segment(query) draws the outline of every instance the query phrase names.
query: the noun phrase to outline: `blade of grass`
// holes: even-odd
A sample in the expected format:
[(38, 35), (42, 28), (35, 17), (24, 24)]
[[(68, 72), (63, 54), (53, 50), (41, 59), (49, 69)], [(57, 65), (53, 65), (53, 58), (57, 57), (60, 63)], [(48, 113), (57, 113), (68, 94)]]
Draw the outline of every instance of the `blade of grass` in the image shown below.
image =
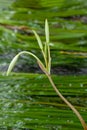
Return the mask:
[[(42, 65), (43, 69), (45, 69), (45, 67), (44, 65), (38, 57), (32, 53), (27, 51), (21, 51), (23, 52), (19, 52), (12, 60), (8, 68), (6, 75), (8, 76), (12, 70), (16, 63), (20, 55), (24, 54), (28, 54), (32, 56), (36, 59), (38, 63)], [(46, 71), (47, 70), (45, 70), (45, 71)]]
[(49, 41), (49, 27), (47, 19), (45, 21), (45, 30), (46, 42), (48, 45)]
[(6, 75), (8, 76), (14, 67), (18, 59), (19, 55), (16, 55), (12, 60), (8, 68)]
[(39, 36), (36, 32), (37, 31), (32, 30), (38, 42), (39, 48), (40, 46), (41, 52), (43, 49), (43, 45), (41, 40)]
[(41, 40), (39, 36), (36, 32), (37, 31), (32, 30), (37, 40), (39, 46), (41, 50), (45, 63), (46, 69), (47, 67), (47, 62), (46, 53), (45, 53), (43, 45)]
[(48, 62), (47, 63), (47, 69), (50, 75), (51, 65), (51, 59), (50, 52), (49, 39), (49, 27), (47, 19), (45, 21), (45, 35), (46, 39), (45, 48), (45, 54), (47, 58)]

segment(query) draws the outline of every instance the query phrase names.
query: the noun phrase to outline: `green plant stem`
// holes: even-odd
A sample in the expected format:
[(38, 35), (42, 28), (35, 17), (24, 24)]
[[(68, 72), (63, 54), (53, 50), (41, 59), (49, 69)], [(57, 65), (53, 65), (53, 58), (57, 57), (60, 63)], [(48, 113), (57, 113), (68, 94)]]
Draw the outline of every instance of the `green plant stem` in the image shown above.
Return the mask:
[(39, 65), (43, 72), (45, 73), (49, 80), (53, 88), (59, 97), (69, 106), (76, 115), (80, 121), (84, 129), (85, 130), (87, 130), (87, 126), (84, 120), (80, 114), (70, 102), (61, 94), (55, 85), (51, 77), (51, 76), (46, 70), (42, 64), (38, 62)]
[(51, 67), (51, 59), (50, 52), (50, 48), (48, 44), (48, 64), (47, 69), (50, 75)]
[(45, 54), (43, 50), (42, 51), (42, 55), (43, 55), (46, 67), (47, 69), (47, 59)]
[(80, 114), (70, 102), (66, 99), (65, 98), (59, 91), (55, 85), (50, 75), (46, 72), (45, 74), (46, 74), (53, 88), (59, 97), (70, 107), (77, 116), (79, 119), (84, 129), (85, 130), (87, 130), (87, 126), (84, 120)]

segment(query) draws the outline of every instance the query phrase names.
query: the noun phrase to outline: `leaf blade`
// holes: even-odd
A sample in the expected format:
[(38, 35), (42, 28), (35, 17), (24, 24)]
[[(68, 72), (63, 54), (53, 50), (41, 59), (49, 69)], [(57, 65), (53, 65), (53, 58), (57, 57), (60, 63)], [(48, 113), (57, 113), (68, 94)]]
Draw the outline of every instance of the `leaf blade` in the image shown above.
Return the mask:
[(46, 43), (49, 43), (49, 27), (47, 19), (45, 21), (45, 33), (46, 39)]
[(18, 59), (19, 55), (17, 54), (12, 60), (8, 68), (6, 75), (8, 76), (12, 70), (16, 63)]
[(43, 50), (43, 47), (42, 42), (39, 36), (36, 32), (37, 31), (32, 30), (38, 42), (38, 44), (41, 50)]

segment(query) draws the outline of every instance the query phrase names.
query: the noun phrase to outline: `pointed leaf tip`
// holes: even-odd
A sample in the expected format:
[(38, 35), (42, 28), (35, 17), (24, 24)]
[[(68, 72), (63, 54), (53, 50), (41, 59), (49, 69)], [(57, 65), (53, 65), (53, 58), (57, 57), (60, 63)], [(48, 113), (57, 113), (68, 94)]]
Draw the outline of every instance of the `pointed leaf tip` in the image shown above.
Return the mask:
[(12, 70), (16, 63), (19, 56), (20, 55), (16, 55), (12, 60), (8, 68), (6, 75), (8, 76)]
[(46, 42), (49, 43), (49, 29), (48, 20), (46, 18), (45, 23), (45, 30)]
[(42, 51), (43, 47), (42, 42), (39, 36), (36, 32), (37, 31), (32, 30), (37, 40), (39, 46)]

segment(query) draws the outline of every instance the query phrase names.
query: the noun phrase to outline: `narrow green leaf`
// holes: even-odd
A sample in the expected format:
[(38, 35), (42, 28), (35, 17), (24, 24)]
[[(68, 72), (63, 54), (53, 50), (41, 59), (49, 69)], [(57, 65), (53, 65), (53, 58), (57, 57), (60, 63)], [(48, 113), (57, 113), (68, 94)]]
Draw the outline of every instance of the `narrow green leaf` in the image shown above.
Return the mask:
[(36, 32), (37, 31), (32, 30), (38, 42), (38, 44), (41, 50), (43, 49), (42, 41), (41, 40), (39, 36)]
[(6, 75), (8, 76), (12, 70), (16, 63), (19, 56), (20, 55), (16, 55), (12, 60), (8, 68)]
[(44, 65), (38, 57), (32, 53), (27, 51), (22, 51), (18, 53), (12, 60), (8, 68), (6, 75), (8, 76), (12, 70), (15, 65), (17, 61), (17, 60), (21, 54), (27, 54), (32, 56), (36, 59), (38, 63), (42, 65), (45, 70), (45, 66)]
[(47, 19), (45, 21), (45, 33), (46, 39), (46, 43), (49, 43), (49, 27)]

